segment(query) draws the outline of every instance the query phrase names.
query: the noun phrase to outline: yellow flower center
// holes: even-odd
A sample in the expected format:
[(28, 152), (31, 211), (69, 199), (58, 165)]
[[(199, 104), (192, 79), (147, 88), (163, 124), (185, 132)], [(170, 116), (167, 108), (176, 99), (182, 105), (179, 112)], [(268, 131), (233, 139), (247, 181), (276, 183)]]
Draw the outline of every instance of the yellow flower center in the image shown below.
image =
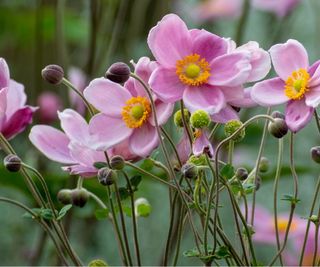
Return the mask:
[(147, 98), (138, 96), (139, 97), (133, 97), (128, 100), (127, 100), (126, 104), (127, 105), (122, 108), (122, 118), (123, 120), (129, 128), (138, 128), (142, 126), (146, 121), (149, 117), (151, 113), (151, 107), (149, 102)]
[(176, 62), (176, 73), (178, 76), (181, 82), (187, 85), (196, 86), (203, 85), (201, 84), (207, 83), (208, 80), (210, 76), (210, 68), (209, 64), (205, 59), (200, 57), (200, 55), (196, 54), (191, 54)]
[(298, 100), (301, 99), (308, 90), (308, 84), (310, 77), (309, 73), (304, 69), (303, 70), (302, 68), (297, 71), (292, 72), (292, 74), (286, 81), (285, 89), (285, 93), (287, 97), (294, 100)]
[[(286, 229), (288, 225), (288, 220), (284, 218), (278, 218), (277, 223), (278, 221), (278, 227), (279, 233), (285, 233)], [(297, 228), (297, 223), (293, 220), (290, 227), (290, 230), (293, 231)]]

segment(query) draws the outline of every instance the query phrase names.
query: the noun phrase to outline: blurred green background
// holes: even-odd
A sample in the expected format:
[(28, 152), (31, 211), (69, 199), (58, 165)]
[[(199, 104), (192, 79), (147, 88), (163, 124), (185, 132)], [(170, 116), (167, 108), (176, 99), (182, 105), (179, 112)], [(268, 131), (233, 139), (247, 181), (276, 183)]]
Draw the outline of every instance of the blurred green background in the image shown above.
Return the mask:
[[(194, 7), (202, 1), (190, 0), (73, 0), (0, 0), (0, 57), (5, 58), (10, 68), (11, 77), (25, 85), (29, 104), (36, 105), (38, 96), (44, 91), (50, 90), (60, 95), (66, 108), (68, 103), (66, 88), (62, 86), (51, 86), (41, 80), (41, 69), (48, 64), (61, 64), (66, 70), (73, 65), (83, 70), (89, 78), (101, 77), (110, 64), (116, 61), (128, 62), (132, 59), (136, 62), (140, 56), (151, 56), (146, 41), (149, 30), (167, 13), (174, 12), (184, 18), (189, 27), (202, 27), (218, 35), (234, 38), (239, 24), (239, 19), (223, 19), (198, 23), (193, 14)], [(280, 19), (271, 14), (253, 9), (249, 9), (249, 15), (242, 39), (243, 43), (250, 40), (258, 41), (264, 49), (268, 49), (272, 44), (292, 38), (299, 40), (308, 50), (311, 63), (320, 58), (320, 0), (302, 0), (298, 7), (287, 17)], [(23, 212), (0, 202), (0, 265), (26, 265), (37, 264), (54, 265), (59, 264), (52, 243), (44, 237), (40, 227), (29, 219), (22, 218)], [(94, 213), (96, 206), (94, 202), (89, 202), (84, 209), (74, 208), (65, 219), (66, 226), (75, 249), (85, 263), (96, 258), (103, 258), (111, 265), (121, 264), (110, 222), (96, 219)], [(168, 193), (166, 188), (144, 176), (137, 195), (145, 197), (151, 202), (153, 212), (149, 218), (139, 218), (138, 223), (143, 265), (159, 265), (166, 238), (169, 222)], [(296, 136), (295, 154), (299, 180), (299, 196), (301, 200), (296, 211), (302, 216), (307, 216), (314, 187), (320, 168), (310, 158), (309, 151), (312, 146), (320, 145), (320, 139), (313, 122)], [(25, 161), (39, 168), (44, 174), (54, 198), (59, 189), (73, 187), (77, 179), (62, 172), (59, 164), (51, 163), (35, 150), (27, 138), (30, 128), (11, 142), (18, 153)], [(241, 166), (253, 168), (262, 131), (263, 121), (248, 127), (246, 138), (242, 143), (236, 146), (236, 167)], [(277, 140), (268, 136), (264, 156), (269, 157), (271, 169), (262, 176), (262, 185), (257, 194), (258, 202), (271, 209), (272, 205), (271, 193), (276, 161)], [(0, 173), (0, 195), (20, 200), (32, 208), (34, 204), (20, 176), (11, 174), (1, 168)], [(288, 166), (288, 137), (285, 137), (285, 164), (280, 183), (279, 195), (292, 192), (293, 181)], [(227, 198), (223, 198), (222, 202), (224, 206), (221, 211), (224, 222), (232, 236), (234, 228), (229, 219), (231, 215)], [(258, 259), (264, 264), (275, 250), (271, 247), (258, 245)], [(85, 185), (105, 199), (104, 190), (95, 179), (85, 181)], [(187, 227), (181, 251), (193, 248), (192, 237)], [(265, 109), (256, 108), (251, 110), (242, 110), (240, 113), (243, 120), (261, 112)], [(180, 256), (179, 265), (202, 265), (198, 261)], [(279, 206), (280, 211), (288, 210), (288, 202), (280, 201)], [(168, 129), (174, 135), (175, 141), (179, 138), (176, 130), (169, 124)], [(222, 130), (217, 136), (222, 138)], [(36, 115), (34, 123), (39, 119)], [(58, 126), (57, 122), (52, 123)]]

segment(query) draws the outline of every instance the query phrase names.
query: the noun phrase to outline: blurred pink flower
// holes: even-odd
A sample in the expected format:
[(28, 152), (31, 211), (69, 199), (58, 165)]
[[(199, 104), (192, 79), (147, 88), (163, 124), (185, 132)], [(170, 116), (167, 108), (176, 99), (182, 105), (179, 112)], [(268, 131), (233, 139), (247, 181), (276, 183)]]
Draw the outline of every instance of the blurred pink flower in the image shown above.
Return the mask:
[(307, 51), (299, 41), (289, 39), (285, 44), (278, 44), (271, 47), (270, 52), (274, 68), (279, 77), (260, 82), (254, 85), (251, 92), (252, 99), (260, 105), (265, 106), (272, 106), (284, 103), (287, 103), (285, 115), (287, 124), (291, 131), (296, 132), (303, 128), (311, 120), (314, 110), (320, 103), (320, 61), (316, 62), (310, 67)]
[[(177, 145), (177, 151), (179, 155), (180, 159), (183, 165), (188, 160), (191, 153), (191, 148), (189, 139), (185, 129), (183, 129), (183, 133)], [(175, 156), (174, 157), (175, 159)]]
[[(85, 97), (94, 107), (103, 112), (94, 116), (91, 120), (89, 125), (89, 129), (94, 139), (93, 148), (100, 150), (105, 150), (110, 148), (123, 141), (127, 140), (130, 151), (135, 154), (141, 157), (147, 157), (158, 145), (159, 141), (148, 96), (139, 82), (132, 78), (125, 83), (124, 87), (104, 78), (99, 78), (93, 80), (84, 91)], [(150, 58), (142, 57), (136, 65), (135, 71), (146, 83), (157, 63), (148, 60)], [(163, 125), (171, 115), (173, 111), (173, 104), (166, 104), (156, 98), (154, 100), (158, 118), (159, 125)]]
[(283, 17), (289, 14), (293, 9), (297, 7), (297, 5), (302, 1), (300, 0), (252, 0), (252, 5), (256, 8), (265, 11), (271, 12), (275, 14), (279, 17)]
[(6, 62), (3, 58), (0, 58), (0, 130), (3, 135), (8, 139), (10, 139), (24, 130), (32, 121), (32, 117), (34, 112), (37, 108), (25, 105), (26, 101), (26, 95), (24, 91), (24, 86), (11, 79), (8, 66)]
[[(68, 77), (70, 81), (75, 87), (77, 89), (81, 92), (84, 90), (87, 84), (87, 80), (86, 76), (84, 72), (78, 68), (74, 67), (71, 67), (68, 72)], [(69, 91), (69, 96), (71, 104), (71, 107), (77, 111), (79, 113), (83, 115), (85, 114), (86, 107), (82, 100), (74, 91), (70, 90)]]
[(62, 102), (58, 95), (52, 92), (48, 91), (45, 92), (43, 92), (39, 97), (38, 96), (37, 103), (39, 107), (39, 113), (38, 111), (40, 122), (43, 123), (49, 124), (53, 122), (58, 118), (57, 113), (58, 110), (62, 108)]

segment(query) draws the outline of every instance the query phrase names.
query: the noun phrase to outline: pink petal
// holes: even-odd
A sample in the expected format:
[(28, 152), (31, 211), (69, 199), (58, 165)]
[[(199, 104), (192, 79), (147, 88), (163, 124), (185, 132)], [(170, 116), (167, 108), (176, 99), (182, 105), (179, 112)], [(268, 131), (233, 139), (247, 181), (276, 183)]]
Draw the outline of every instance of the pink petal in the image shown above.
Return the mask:
[(125, 160), (132, 161), (137, 161), (141, 159), (142, 158), (135, 154), (130, 150), (129, 143), (129, 139), (127, 139), (122, 142), (116, 145), (110, 149), (111, 155), (121, 155)]
[(150, 30), (148, 38), (148, 44), (151, 51), (156, 59), (159, 63), (161, 65), (168, 68), (176, 66), (176, 61), (179, 60), (188, 55), (191, 54), (191, 40), (190, 35), (188, 29), (186, 25), (176, 14), (170, 14), (163, 17), (161, 21), (154, 27)]
[(306, 106), (305, 101), (304, 99), (300, 100), (297, 100), (289, 101), (286, 108), (285, 114), (286, 122), (290, 130), (295, 133), (305, 127), (312, 118), (314, 110), (313, 108)]
[(201, 109), (207, 111), (210, 115), (218, 112), (226, 105), (224, 95), (218, 88), (206, 85), (208, 86), (194, 87), (187, 87), (183, 95), (183, 99), (186, 106), (189, 110), (191, 112)]
[(309, 73), (311, 77), (308, 83), (308, 87), (316, 87), (320, 85), (320, 60), (315, 63), (309, 68), (308, 73)]
[(208, 153), (209, 156), (213, 158), (214, 152), (213, 148), (207, 136), (207, 132), (203, 130), (200, 136), (201, 137), (195, 138), (192, 149), (195, 156), (199, 156), (204, 153)]
[(7, 96), (8, 100), (7, 107), (7, 116), (9, 117), (13, 115), (16, 111), (24, 106), (26, 102), (27, 97), (24, 91), (24, 86), (21, 84), (13, 80), (10, 80), (9, 83), (9, 88)]
[(307, 106), (315, 108), (320, 104), (320, 83), (319, 85), (310, 89), (305, 95), (305, 102)]
[(10, 75), (8, 66), (6, 62), (3, 58), (0, 58), (0, 89), (4, 88), (9, 86)]
[(200, 54), (201, 58), (205, 58), (207, 62), (210, 62), (215, 58), (222, 55), (227, 53), (228, 44), (224, 39), (205, 30), (198, 30), (200, 31), (196, 31), (196, 35), (193, 42), (193, 53)]
[(74, 165), (62, 167), (62, 170), (69, 172), (72, 175), (78, 175), (84, 178), (90, 178), (96, 176), (98, 171), (96, 168), (92, 167), (85, 166), (76, 164), (77, 165)]
[(70, 157), (68, 145), (70, 141), (66, 135), (62, 132), (50, 126), (42, 125), (37, 125), (32, 128), (29, 137), (30, 140), (37, 149), (41, 151), (45, 156), (54, 161), (67, 164), (75, 164), (76, 162)]
[(168, 103), (172, 103), (177, 101), (181, 99), (183, 94), (183, 92), (186, 87), (179, 79), (176, 73), (175, 74), (175, 69), (167, 69), (160, 67), (158, 67), (152, 74), (149, 81), (151, 87), (154, 93), (163, 101)]
[(247, 108), (253, 107), (257, 106), (257, 104), (251, 97), (251, 93), (252, 87), (249, 87), (244, 89), (244, 96), (242, 98), (236, 99), (234, 100), (229, 102), (229, 104), (236, 107)]
[(89, 128), (87, 123), (83, 117), (78, 113), (75, 111), (71, 109), (66, 109), (62, 112), (58, 112), (59, 120), (60, 118), (61, 127), (71, 141), (76, 141), (81, 144), (87, 144), (90, 140), (89, 132)]
[(255, 84), (252, 88), (251, 91), (251, 96), (254, 101), (260, 105), (265, 106), (271, 106), (281, 104), (286, 102), (290, 99), (284, 93), (285, 89), (284, 87), (285, 85), (284, 81), (279, 78), (274, 78), (272, 79), (266, 80)]
[(27, 107), (22, 108), (18, 110), (9, 118), (7, 116), (7, 119), (2, 131), (3, 135), (8, 139), (9, 139), (20, 133), (31, 123), (32, 123), (32, 116), (35, 110), (31, 107), (25, 106)]
[(238, 113), (230, 106), (228, 105), (222, 109), (219, 113), (211, 115), (211, 117), (212, 121), (220, 123), (225, 123), (231, 120), (239, 120), (239, 116)]
[[(156, 113), (157, 117), (158, 124), (161, 125), (165, 124), (172, 114), (174, 109), (174, 104), (169, 103), (165, 103), (160, 100), (157, 99), (155, 102)], [(153, 114), (151, 114), (148, 120), (151, 125), (155, 126), (154, 118)]]
[(121, 111), (123, 106), (125, 106), (127, 100), (131, 98), (132, 96), (125, 88), (120, 85), (109, 80), (104, 78), (98, 78), (91, 81), (88, 87), (84, 91), (84, 95), (88, 102), (92, 104), (94, 107), (107, 115), (115, 117), (121, 117)]
[(219, 88), (222, 92), (224, 95), (225, 100), (228, 104), (231, 101), (245, 97), (244, 96), (244, 90), (243, 86), (239, 86), (231, 87), (220, 86)]
[(306, 50), (301, 43), (295, 40), (290, 39), (286, 43), (282, 44), (277, 44), (271, 47), (269, 51), (270, 53), (274, 68), (276, 72), (282, 80), (286, 81), (290, 75), (291, 76), (293, 71), (296, 71), (302, 68), (307, 70), (309, 66), (308, 55)]
[(121, 142), (127, 138), (131, 135), (133, 130), (127, 127), (123, 120), (119, 118), (113, 118), (101, 113), (96, 115), (90, 120), (89, 125), (89, 132), (91, 136), (91, 148), (98, 150), (102, 150), (104, 151), (113, 146)]
[(183, 134), (178, 144), (177, 145), (177, 150), (180, 158), (182, 162), (183, 163), (184, 163), (188, 160), (191, 153), (191, 148), (189, 139), (187, 134), (184, 128)]
[(7, 104), (8, 106), (7, 99), (8, 89), (7, 87), (0, 90), (0, 128), (1, 132), (2, 132), (4, 124), (5, 124), (6, 116)]
[(232, 52), (234, 53), (227, 54), (219, 57), (213, 60), (210, 65), (211, 69), (211, 75), (209, 79), (208, 83), (212, 85), (223, 86), (229, 86), (229, 87), (242, 85), (248, 78), (251, 72), (250, 57), (250, 53), (246, 52)]
[(158, 145), (159, 141), (157, 133), (156, 128), (149, 124), (150, 123), (145, 123), (142, 127), (134, 129), (133, 133), (130, 138), (129, 141), (129, 146), (131, 151), (135, 154), (141, 157), (145, 157), (149, 156), (152, 152)]

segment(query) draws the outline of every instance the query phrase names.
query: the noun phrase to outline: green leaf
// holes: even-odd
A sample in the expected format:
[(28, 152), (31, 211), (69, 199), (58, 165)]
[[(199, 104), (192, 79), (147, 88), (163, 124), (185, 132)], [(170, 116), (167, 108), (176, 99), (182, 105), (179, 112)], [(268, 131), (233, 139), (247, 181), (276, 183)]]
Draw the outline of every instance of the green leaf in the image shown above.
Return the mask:
[(243, 186), (243, 187), (245, 194), (251, 194), (254, 190), (256, 187), (256, 185), (252, 183), (245, 183)]
[(95, 216), (98, 220), (102, 220), (108, 218), (109, 212), (109, 210), (107, 209), (98, 209), (96, 210), (95, 211)]
[(127, 188), (123, 187), (120, 187), (119, 190), (120, 199), (123, 200), (124, 200), (130, 196), (130, 194)]
[(138, 186), (140, 183), (142, 179), (142, 176), (140, 175), (137, 175), (133, 176), (131, 179), (130, 177), (130, 181), (133, 191), (136, 191), (138, 187)]
[(103, 162), (94, 162), (93, 166), (98, 169), (105, 168), (103, 167), (108, 167), (107, 163)]
[(72, 208), (72, 204), (67, 204), (69, 205), (64, 206), (59, 212), (57, 219), (58, 220), (62, 219), (71, 208)]
[[(51, 209), (37, 208), (32, 209), (32, 210), (36, 215), (37, 218), (42, 218), (46, 220), (50, 220), (54, 219), (54, 215)], [(22, 217), (35, 219), (30, 213), (25, 213)]]
[(218, 251), (214, 254), (216, 257), (221, 259), (224, 258), (230, 257), (230, 253), (228, 247), (224, 246), (220, 246), (222, 247), (219, 247)]
[(294, 197), (293, 195), (289, 194), (285, 194), (281, 200), (288, 201), (292, 203), (292, 204), (296, 204), (301, 201), (300, 200), (300, 199)]
[(132, 217), (132, 212), (131, 207), (127, 206), (122, 206), (122, 209), (125, 214), (129, 217)]
[(200, 255), (200, 254), (197, 248), (192, 248), (194, 249), (187, 250), (183, 252), (183, 255), (186, 257), (199, 257)]
[(226, 165), (221, 169), (220, 174), (225, 180), (227, 180), (231, 179), (234, 175), (235, 171), (234, 173), (234, 167), (232, 165), (228, 164)]
[(140, 166), (141, 168), (147, 171), (151, 171), (154, 165), (153, 161), (152, 160), (147, 158), (147, 159), (144, 160)]

